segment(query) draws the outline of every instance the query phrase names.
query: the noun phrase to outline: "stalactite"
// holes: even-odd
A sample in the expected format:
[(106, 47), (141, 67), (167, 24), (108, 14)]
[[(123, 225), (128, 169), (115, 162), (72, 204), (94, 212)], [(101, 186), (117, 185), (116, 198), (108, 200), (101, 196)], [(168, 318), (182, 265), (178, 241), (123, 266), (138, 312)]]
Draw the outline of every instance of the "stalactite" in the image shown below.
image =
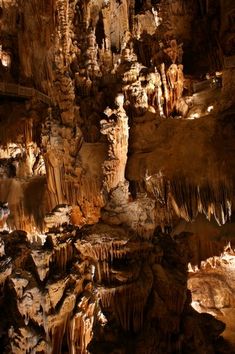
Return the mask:
[(175, 211), (176, 215), (183, 218), (188, 221), (194, 221), (198, 214), (203, 212), (210, 221), (211, 216), (214, 216), (218, 224), (221, 225), (231, 218), (232, 184), (228, 181), (221, 181), (217, 182), (212, 185), (204, 184), (200, 186), (188, 181), (184, 178), (180, 178), (176, 177), (169, 180), (161, 174), (144, 178), (146, 181), (146, 187), (149, 192), (153, 194), (156, 199), (162, 204), (169, 214), (171, 207)]
[(143, 275), (134, 283), (129, 285), (125, 285), (113, 288), (105, 288), (99, 287), (98, 290), (101, 301), (103, 307), (107, 310), (113, 309), (118, 321), (124, 330), (128, 331), (132, 331), (136, 332), (140, 330), (143, 325), (144, 313), (144, 309), (149, 295), (150, 285), (153, 280), (151, 272), (147, 268), (143, 268)]
[(52, 205), (64, 204), (65, 202), (64, 193), (63, 170), (63, 166), (61, 166), (61, 162), (57, 157), (51, 150), (50, 153), (44, 156), (46, 163), (46, 167), (48, 179), (48, 187), (53, 199), (53, 201)]
[(53, 249), (52, 259), (51, 261), (56, 267), (62, 271), (65, 271), (66, 269), (67, 263), (72, 259), (73, 255), (73, 248), (71, 240), (68, 240), (67, 242), (60, 244)]
[(40, 280), (43, 281), (46, 277), (48, 274), (49, 270), (49, 266), (50, 262), (51, 254), (50, 252), (45, 252), (34, 250), (33, 250), (31, 254), (32, 258), (37, 270)]
[(76, 311), (74, 315), (71, 319), (68, 328), (68, 340), (70, 344), (69, 347), (69, 354), (76, 354), (79, 350), (79, 353), (84, 354), (88, 353), (87, 349), (88, 345), (92, 339), (93, 335), (94, 315), (96, 304), (91, 299), (84, 296), (78, 304)]

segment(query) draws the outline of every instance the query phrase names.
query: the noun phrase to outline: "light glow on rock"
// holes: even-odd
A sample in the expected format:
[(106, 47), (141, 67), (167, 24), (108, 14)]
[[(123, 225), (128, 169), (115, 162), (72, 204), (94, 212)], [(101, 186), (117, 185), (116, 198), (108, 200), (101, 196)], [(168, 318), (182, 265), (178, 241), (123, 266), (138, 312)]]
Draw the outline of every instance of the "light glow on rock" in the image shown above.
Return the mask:
[(213, 111), (214, 107), (215, 106), (211, 105), (209, 107), (208, 105), (207, 112), (209, 113)]
[(190, 120), (196, 119), (200, 117), (200, 114), (198, 113), (194, 113), (190, 115), (188, 119), (192, 119)]

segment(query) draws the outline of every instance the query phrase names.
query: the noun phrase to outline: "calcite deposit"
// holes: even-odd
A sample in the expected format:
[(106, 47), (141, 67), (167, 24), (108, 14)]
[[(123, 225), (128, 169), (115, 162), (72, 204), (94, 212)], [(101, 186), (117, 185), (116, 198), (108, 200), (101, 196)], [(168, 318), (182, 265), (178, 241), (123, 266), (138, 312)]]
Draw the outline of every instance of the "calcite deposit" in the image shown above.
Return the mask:
[(233, 283), (235, 276), (234, 198), (235, 174), (234, 122), (235, 102), (234, 88), (235, 68), (235, 8), (231, 0), (3, 0), (0, 4), (0, 315), (0, 352), (6, 354), (40, 353), (51, 354), (162, 354), (185, 353), (206, 354), (235, 352), (235, 289)]

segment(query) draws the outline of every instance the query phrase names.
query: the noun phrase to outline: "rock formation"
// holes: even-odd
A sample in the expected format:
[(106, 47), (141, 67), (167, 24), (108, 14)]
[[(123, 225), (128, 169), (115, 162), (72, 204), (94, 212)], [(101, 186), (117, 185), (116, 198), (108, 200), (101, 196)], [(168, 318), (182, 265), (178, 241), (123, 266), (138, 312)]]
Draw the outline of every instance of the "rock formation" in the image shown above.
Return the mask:
[(193, 353), (233, 353), (235, 333), (233, 324), (235, 308), (234, 269), (234, 182), (235, 178), (234, 141), (234, 76), (235, 70), (234, 43), (235, 33), (233, 0), (186, 0), (1, 0), (0, 5), (0, 293), (0, 347), (2, 353), (140, 354)]

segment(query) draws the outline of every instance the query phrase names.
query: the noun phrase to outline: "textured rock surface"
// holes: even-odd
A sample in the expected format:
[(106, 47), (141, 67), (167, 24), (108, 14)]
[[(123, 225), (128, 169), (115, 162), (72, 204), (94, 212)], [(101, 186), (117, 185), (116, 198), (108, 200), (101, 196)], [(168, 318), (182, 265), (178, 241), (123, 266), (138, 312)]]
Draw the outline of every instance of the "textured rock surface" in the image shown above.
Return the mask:
[[(233, 342), (234, 280), (234, 181), (235, 175), (234, 152), (234, 90), (235, 50), (234, 5), (232, 0), (158, 0), (13, 0), (2, 0), (0, 4), (0, 218), (0, 352), (5, 353), (48, 353), (95, 354), (216, 353), (233, 352), (229, 346)], [(229, 241), (232, 248), (220, 257)], [(223, 335), (229, 344), (221, 337), (225, 327), (221, 320), (229, 324)]]
[(223, 335), (228, 341), (231, 347), (228, 350), (234, 351), (235, 344), (234, 327), (235, 302), (234, 293), (234, 251), (229, 244), (221, 255), (209, 258), (206, 261), (202, 262), (200, 269), (193, 269), (191, 268), (188, 282), (188, 286), (192, 293), (192, 303), (194, 308), (201, 313), (210, 313), (226, 323), (226, 328)]
[[(72, 353), (101, 352), (114, 352), (118, 350), (125, 354), (127, 349), (122, 343), (124, 338), (133, 353), (148, 352), (171, 353), (180, 347), (189, 350), (200, 351), (199, 344), (187, 341), (195, 334), (187, 331), (193, 331), (195, 326), (201, 330), (211, 318), (204, 322), (190, 306), (190, 298), (187, 288), (187, 265), (189, 258), (184, 242), (173, 241), (171, 237), (163, 234), (155, 235), (151, 241), (145, 241), (130, 229), (124, 229), (119, 226), (110, 226), (103, 223), (84, 228), (80, 231), (71, 227), (57, 233), (48, 233), (43, 247), (37, 242), (30, 243), (24, 232), (5, 233), (0, 236), (5, 249), (5, 254), (2, 258), (1, 284), (3, 289), (2, 308), (3, 313), (8, 306), (7, 321), (2, 323), (2, 345), (5, 352), (20, 353), (26, 351), (59, 353), (68, 351)], [(213, 341), (209, 342), (200, 334), (205, 350), (212, 352), (218, 335), (225, 328), (220, 321), (212, 331)], [(171, 338), (170, 343), (166, 338)]]

